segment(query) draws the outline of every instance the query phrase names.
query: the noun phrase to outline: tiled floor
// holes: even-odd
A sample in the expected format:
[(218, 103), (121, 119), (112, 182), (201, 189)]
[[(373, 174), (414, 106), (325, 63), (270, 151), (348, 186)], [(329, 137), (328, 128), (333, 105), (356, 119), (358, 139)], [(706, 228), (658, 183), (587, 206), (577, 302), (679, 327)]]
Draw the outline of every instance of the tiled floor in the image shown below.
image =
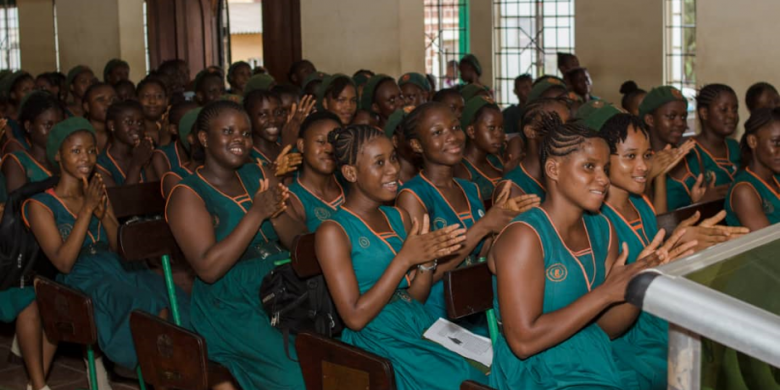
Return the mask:
[[(64, 345), (59, 351), (55, 359), (53, 368), (48, 377), (48, 385), (53, 390), (88, 389), (88, 383), (84, 362), (81, 356), (80, 349)], [(23, 364), (8, 363), (8, 357), (13, 337), (13, 325), (0, 323), (0, 390), (26, 390), (27, 378)], [(130, 381), (117, 380), (111, 383), (114, 390), (138, 390), (138, 386)]]

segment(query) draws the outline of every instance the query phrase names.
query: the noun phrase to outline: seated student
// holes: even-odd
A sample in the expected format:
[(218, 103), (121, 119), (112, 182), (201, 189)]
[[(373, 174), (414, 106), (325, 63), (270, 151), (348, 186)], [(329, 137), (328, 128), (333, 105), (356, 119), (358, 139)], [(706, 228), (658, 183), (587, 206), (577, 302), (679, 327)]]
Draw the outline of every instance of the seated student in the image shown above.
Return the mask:
[(466, 132), (467, 140), (462, 161), (455, 169), (455, 176), (475, 183), (478, 187), (483, 200), (492, 198), (496, 184), (500, 181), (504, 172), (503, 161), (499, 155), (506, 137), (503, 126), (503, 119), (500, 108), (491, 99), (478, 95), (467, 102), (464, 111), (461, 121), (461, 128)]
[(405, 105), (418, 106), (428, 101), (432, 88), (426, 76), (422, 74), (414, 72), (403, 74), (398, 80), (398, 84), (405, 102)]
[(465, 54), (460, 60), (458, 64), (461, 79), (466, 85), (470, 84), (474, 84), (477, 86), (482, 86), (480, 79), (482, 72), (482, 67), (477, 57), (472, 54)]
[(312, 73), (317, 72), (316, 68), (311, 61), (304, 59), (295, 62), (291, 65), (288, 74), (288, 80), (294, 85), (302, 89), (303, 91), (303, 84), (307, 77)]
[(334, 74), (325, 78), (318, 92), (318, 109), (323, 109), (333, 113), (339, 117), (341, 125), (345, 126), (351, 123), (357, 110), (358, 100), (356, 87), (354, 81), (346, 75), (340, 74)]
[(203, 106), (218, 99), (225, 94), (225, 87), (222, 73), (216, 72), (210, 72), (207, 70), (202, 70), (196, 77), (194, 86), (195, 96), (195, 101), (199, 106)]
[(186, 87), (190, 82), (190, 70), (187, 62), (181, 59), (173, 59), (165, 61), (158, 66), (157, 71), (158, 77), (163, 81), (166, 88), (165, 95), (173, 101), (177, 102), (181, 100), (190, 100), (185, 97), (185, 91)]
[[(59, 168), (60, 180), (56, 186), (27, 200), (23, 207), (25, 222), (34, 234), (44, 253), (61, 274), (57, 277), (57, 281), (82, 291), (92, 299), (99, 346), (110, 360), (129, 369), (135, 368), (138, 362), (136, 357), (129, 325), (129, 316), (134, 309), (156, 314), (165, 312), (168, 305), (167, 291), (162, 277), (149, 270), (144, 263), (124, 263), (116, 253), (118, 223), (106, 198), (104, 185), (100, 174), (96, 173), (87, 184), (87, 180), (93, 172), (97, 157), (94, 130), (86, 119), (75, 117), (59, 123), (52, 130), (47, 143), (47, 159)], [(177, 291), (184, 327), (189, 325), (188, 311), (189, 299), (182, 291)]]
[[(607, 142), (610, 149), (609, 191), (601, 209), (602, 214), (608, 218), (615, 230), (618, 240), (628, 245), (627, 265), (636, 261), (636, 256), (648, 245), (658, 232), (655, 211), (649, 199), (644, 196), (652, 167), (655, 163), (647, 131), (638, 118), (629, 114), (618, 114), (606, 121), (599, 133)], [(618, 364), (627, 388), (638, 389), (667, 389), (668, 323), (643, 311), (626, 333), (613, 341), (613, 349), (620, 358)], [(698, 216), (681, 223), (671, 235), (684, 231), (679, 243), (695, 242), (695, 249), (699, 250), (748, 233), (747, 229), (713, 225), (725, 217), (725, 211), (717, 216), (705, 221), (698, 226), (692, 226)], [(629, 362), (628, 367), (622, 364)]]
[(142, 105), (136, 101), (116, 102), (108, 109), (106, 125), (111, 135), (112, 143), (97, 156), (97, 169), (102, 175), (102, 179), (106, 186), (110, 187), (119, 186), (155, 181), (157, 177), (151, 164), (152, 156), (154, 149), (154, 144), (151, 137), (144, 135), (144, 113)]
[(97, 82), (97, 80), (93, 72), (90, 68), (83, 65), (79, 65), (74, 67), (68, 72), (66, 81), (67, 89), (72, 97), (72, 101), (68, 104), (67, 108), (69, 112), (69, 116), (75, 116), (80, 117), (84, 115), (83, 104), (83, 98), (86, 91), (91, 85)]
[(639, 116), (639, 107), (647, 93), (648, 92), (638, 87), (635, 81), (629, 80), (622, 84), (619, 91), (623, 96), (621, 102), (621, 107), (629, 113), (636, 116)]
[(142, 106), (143, 120), (142, 130), (146, 137), (150, 137), (155, 145), (159, 146), (168, 145), (171, 141), (171, 136), (164, 127), (163, 121), (169, 102), (165, 86), (160, 79), (153, 77), (147, 77), (137, 85), (137, 92), (138, 100)]
[(305, 223), (310, 233), (314, 232), (321, 223), (331, 217), (344, 202), (345, 192), (335, 175), (336, 163), (333, 153), (333, 146), (328, 140), (328, 134), (341, 126), (339, 118), (329, 111), (321, 111), (307, 117), (301, 126), (297, 143), (297, 149), (302, 153), (303, 161), (299, 175), (289, 187), (290, 195), (289, 207), (291, 215), (300, 221)]
[(36, 90), (47, 90), (64, 103), (67, 99), (68, 93), (66, 83), (66, 78), (62, 73), (56, 72), (46, 72), (37, 76), (35, 80), (35, 86)]
[[(252, 146), (252, 132), (247, 114), (239, 104), (228, 101), (216, 101), (203, 108), (196, 122), (197, 137), (205, 150), (205, 164), (173, 189), (166, 208), (166, 217), (176, 240), (197, 276), (192, 293), (192, 326), (208, 343), (209, 358), (227, 367), (243, 389), (304, 389), (300, 365), (286, 356), (285, 341), (280, 331), (271, 326), (268, 316), (263, 310), (258, 293), (262, 278), (274, 268), (274, 261), (286, 258), (293, 238), (305, 229), (285, 212), (289, 195), (287, 188), (277, 182), (272, 173), (257, 165), (246, 163)], [(296, 358), (294, 348), (289, 348), (290, 357)]]
[(3, 115), (8, 119), (4, 126), (9, 130), (5, 135), (6, 138), (3, 145), (3, 154), (31, 148), (23, 128), (18, 121), (19, 108), (26, 95), (33, 91), (34, 85), (34, 81), (29, 73), (20, 70), (3, 76), (0, 82), (0, 92), (6, 99), (7, 104)]
[(329, 75), (323, 72), (311, 72), (305, 79), (302, 85), (302, 90), (304, 95), (316, 96), (318, 90), (323, 80)]
[(246, 61), (238, 61), (231, 64), (228, 69), (227, 80), (230, 86), (228, 93), (240, 96), (244, 95), (243, 91), (248, 81), (252, 76), (252, 68)]
[(530, 74), (525, 73), (516, 77), (514, 81), (514, 87), (513, 92), (518, 100), (518, 104), (513, 104), (503, 110), (505, 134), (517, 134), (522, 132), (519, 126), (522, 114), (522, 109), (527, 103), (529, 94), (532, 88), (532, 84), (533, 80)]
[(591, 94), (592, 86), (592, 80), (588, 71), (587, 68), (578, 67), (568, 71), (565, 78), (568, 80), (571, 86), (571, 90), (575, 93), (577, 98), (582, 102), (587, 102), (591, 100), (599, 100), (599, 98)]
[(399, 186), (413, 179), (419, 173), (419, 169), (422, 164), (422, 160), (420, 154), (413, 151), (410, 144), (405, 137), (401, 124), (408, 114), (415, 108), (411, 106), (407, 106), (395, 111), (389, 118), (383, 130), (386, 136), (391, 139), (396, 151), (396, 157), (399, 163), (400, 168), (399, 177)]
[[(478, 185), (454, 176), (454, 168), (460, 164), (463, 157), (465, 142), (465, 134), (449, 108), (442, 103), (428, 102), (414, 109), (404, 120), (401, 126), (407, 141), (415, 152), (421, 154), (423, 163), (421, 172), (411, 180), (405, 183), (398, 195), (397, 205), (415, 219), (420, 220), (426, 215), (431, 219), (431, 230), (443, 229), (446, 225), (457, 224), (467, 229), (467, 240), (457, 252), (445, 259), (440, 259), (441, 263), (435, 273), (432, 291), (425, 305), (432, 316), (446, 318), (442, 277), (444, 273), (459, 266), (463, 263), (467, 265), (475, 264), (483, 251), (485, 238), (500, 231), (509, 221), (517, 215), (517, 211), (500, 207), (500, 201), (485, 213)], [(527, 208), (539, 202), (538, 197), (528, 196), (520, 199), (523, 207)]]
[[(205, 155), (202, 146), (193, 131), (196, 120), (202, 108), (198, 107), (189, 111), (179, 120), (177, 133), (178, 135), (177, 143), (181, 146), (184, 152), (178, 154), (180, 163), (177, 165), (172, 165), (170, 169), (161, 176), (161, 184), (163, 197), (167, 199), (174, 187), (183, 179), (193, 174), (196, 168), (200, 167), (204, 163)], [(184, 154), (187, 158), (182, 158)]]
[(97, 144), (99, 153), (104, 150), (110, 142), (110, 134), (106, 129), (106, 115), (109, 107), (118, 100), (115, 89), (110, 85), (105, 83), (95, 83), (88, 88), (84, 94), (82, 106), (84, 113), (84, 117), (88, 119), (96, 132)]
[(250, 119), (252, 134), (252, 148), (250, 153), (251, 161), (256, 164), (261, 163), (265, 165), (272, 164), (279, 156), (282, 150), (282, 146), (279, 142), (284, 125), (287, 118), (281, 105), (281, 101), (277, 95), (269, 91), (263, 90), (257, 90), (251, 92), (244, 97), (243, 106)]
[(274, 93), (280, 98), (281, 104), (284, 110), (286, 118), (292, 112), (294, 107), (296, 108), (300, 105), (301, 101), (300, 90), (296, 87), (292, 85), (286, 84), (278, 84), (269, 89)]
[(121, 80), (114, 86), (117, 96), (117, 101), (138, 100), (136, 93), (136, 88), (132, 81), (128, 80)]
[(361, 101), (363, 94), (363, 90), (365, 85), (371, 77), (375, 76), (375, 73), (369, 70), (365, 69), (360, 69), (354, 73), (352, 77), (355, 84), (357, 88), (358, 96), (358, 101)]
[(370, 110), (361, 109), (357, 109), (353, 118), (350, 124), (355, 125), (368, 125), (374, 127), (379, 127), (379, 119), (378, 115)]
[(277, 84), (273, 77), (267, 74), (256, 74), (251, 77), (248, 81), (243, 91), (244, 97), (248, 96), (252, 92), (256, 90), (271, 91)]
[(632, 388), (622, 379), (609, 339), (619, 336), (634, 322), (640, 310), (624, 302), (627, 283), (640, 271), (675, 257), (680, 251), (668, 252), (676, 243), (675, 236), (656, 252), (663, 235), (659, 233), (633, 264), (624, 265), (630, 250), (616, 238), (614, 229), (606, 217), (598, 213), (608, 189), (609, 149), (605, 141), (596, 133), (578, 124), (561, 124), (556, 116), (554, 121), (545, 121), (547, 135), (540, 154), (548, 193), (542, 205), (517, 216), (498, 236), (488, 256), (488, 263), (494, 274), (494, 309), (504, 327), (494, 347), (494, 356), (490, 380), (492, 386), (500, 390), (515, 389), (553, 389), (576, 388), (623, 389)]
[(103, 82), (111, 86), (115, 86), (120, 81), (129, 79), (130, 68), (128, 63), (123, 60), (115, 58), (111, 60), (105, 65), (103, 73)]
[(429, 217), (412, 218), (402, 209), (383, 205), (393, 201), (398, 189), (398, 167), (393, 146), (380, 130), (367, 126), (349, 126), (334, 130), (329, 136), (339, 168), (350, 185), (346, 202), (329, 220), (322, 223), (316, 234), (316, 252), (335, 305), (346, 326), (342, 334), (343, 341), (384, 357), (392, 362), (398, 389), (456, 389), (462, 381), (470, 379), (485, 383), (487, 378), (459, 356), (434, 343), (424, 340), (421, 334), (436, 321), (422, 306), (430, 296), (437, 259), (456, 252), (465, 241), (465, 229), (452, 225), (429, 232)]
[(18, 150), (3, 157), (2, 162), (2, 172), (5, 179), (6, 191), (10, 193), (20, 188), (26, 183), (44, 180), (52, 176), (56, 166), (51, 164), (47, 157), (46, 147), (48, 138), (52, 128), (64, 119), (64, 107), (59, 100), (48, 92), (42, 91), (37, 91), (30, 94), (21, 105), (19, 120), (26, 133), (31, 146), (29, 150)]
[(773, 224), (780, 222), (780, 183), (776, 177), (780, 172), (780, 165), (776, 157), (778, 140), (780, 140), (780, 107), (770, 108), (766, 107), (755, 110), (745, 124), (745, 131), (740, 144), (742, 150), (743, 166), (736, 176), (728, 191), (725, 202), (725, 208), (727, 212), (726, 222), (731, 226), (744, 226), (755, 231)]
[(393, 78), (383, 74), (379, 74), (369, 79), (365, 86), (360, 102), (360, 108), (371, 112), (377, 115), (379, 119), (377, 127), (383, 128), (388, 118), (394, 111), (403, 107), (404, 103), (403, 96), (400, 89)]
[(580, 67), (580, 63), (577, 56), (573, 54), (569, 53), (557, 52), (557, 67), (561, 75), (564, 76), (571, 70)]
[(780, 95), (774, 86), (765, 82), (759, 82), (754, 84), (747, 90), (745, 100), (746, 106), (751, 114), (758, 109), (767, 107), (772, 108), (780, 106)]
[(528, 101), (529, 104), (538, 99), (543, 98), (564, 98), (568, 97), (568, 89), (564, 81), (558, 77), (545, 75), (538, 78), (534, 81), (531, 91), (529, 92)]
[(462, 117), (463, 112), (465, 105), (465, 101), (463, 97), (456, 88), (450, 88), (448, 89), (443, 89), (439, 91), (433, 96), (432, 101), (442, 103), (449, 107), (451, 111), (456, 117), (456, 119), (460, 121)]
[[(157, 178), (162, 178), (165, 173), (172, 170), (175, 167), (180, 168), (186, 165), (190, 159), (187, 151), (183, 145), (180, 135), (175, 141), (167, 145), (155, 149), (152, 158), (152, 165)], [(179, 124), (186, 113), (199, 107), (195, 102), (181, 102), (172, 106), (169, 111), (168, 120), (168, 133), (178, 135), (178, 130)]]

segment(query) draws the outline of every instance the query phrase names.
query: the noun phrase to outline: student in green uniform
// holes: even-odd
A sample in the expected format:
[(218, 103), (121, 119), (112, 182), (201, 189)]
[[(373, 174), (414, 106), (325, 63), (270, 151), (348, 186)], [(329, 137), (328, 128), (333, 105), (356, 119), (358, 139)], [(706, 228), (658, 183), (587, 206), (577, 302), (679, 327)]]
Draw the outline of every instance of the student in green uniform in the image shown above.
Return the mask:
[(356, 112), (350, 124), (355, 125), (367, 125), (375, 127), (379, 127), (379, 116), (375, 113), (370, 110), (359, 108)]
[(277, 158), (282, 150), (280, 142), (281, 133), (286, 121), (286, 117), (278, 96), (269, 91), (261, 90), (251, 91), (244, 99), (243, 105), (251, 121), (253, 146), (250, 154), (252, 162), (267, 165), (272, 164)]
[(17, 120), (20, 107), (22, 101), (25, 96), (34, 90), (35, 86), (35, 82), (33, 78), (27, 71), (19, 70), (5, 77), (3, 80), (4, 85), (3, 92), (8, 100), (9, 104), (7, 113), (9, 118), (13, 120)]
[[(466, 180), (454, 177), (454, 171), (464, 157), (465, 135), (458, 121), (447, 106), (441, 103), (429, 102), (414, 109), (404, 120), (401, 126), (407, 141), (415, 152), (421, 154), (423, 163), (421, 172), (402, 187), (397, 199), (397, 205), (415, 219), (420, 220), (426, 215), (430, 218), (432, 231), (455, 223), (467, 229), (467, 240), (461, 249), (442, 261), (434, 276), (434, 284), (430, 295), (425, 305), (432, 316), (446, 318), (442, 277), (445, 272), (464, 264), (474, 264), (481, 255), (485, 238), (500, 231), (518, 212), (504, 208), (498, 201), (486, 213), (478, 186)], [(540, 201), (535, 195), (520, 198), (523, 207), (528, 208)]]
[(48, 92), (42, 91), (37, 91), (30, 94), (25, 100), (21, 107), (19, 120), (24, 128), (31, 145), (30, 150), (18, 150), (4, 156), (2, 160), (2, 172), (6, 182), (6, 189), (8, 193), (16, 190), (29, 182), (41, 181), (51, 177), (57, 165), (52, 165), (46, 157), (46, 143), (52, 128), (64, 119), (64, 108), (59, 100)]
[(623, 96), (621, 100), (621, 107), (629, 113), (636, 116), (639, 116), (639, 106), (648, 92), (640, 88), (639, 88), (635, 81), (629, 80), (622, 84), (619, 91)]
[(354, 81), (349, 77), (342, 74), (335, 74), (325, 78), (318, 93), (318, 102), (322, 109), (330, 111), (339, 117), (342, 125), (345, 126), (351, 123), (357, 110), (358, 102), (357, 90)]
[(478, 86), (482, 86), (480, 79), (482, 72), (482, 67), (476, 56), (472, 54), (466, 54), (461, 59), (458, 65), (461, 79), (466, 85), (470, 84), (474, 84)]
[(295, 86), (287, 84), (278, 84), (269, 89), (274, 93), (280, 98), (281, 104), (287, 117), (293, 110), (294, 106), (299, 106), (301, 102), (301, 91)]
[(406, 105), (410, 105), (416, 107), (428, 101), (432, 90), (432, 88), (426, 76), (422, 74), (414, 72), (403, 74), (398, 80), (398, 84), (400, 88)]
[(154, 77), (147, 77), (138, 84), (137, 89), (137, 96), (143, 110), (143, 125), (142, 129), (145, 135), (152, 138), (154, 145), (160, 146), (169, 144), (171, 141), (171, 136), (163, 126), (163, 118), (168, 108), (168, 97), (165, 85), (161, 80)]
[(506, 134), (512, 134), (521, 133), (520, 124), (519, 124), (522, 114), (522, 109), (527, 103), (529, 94), (532, 88), (533, 79), (532, 79), (531, 75), (526, 73), (516, 77), (514, 81), (514, 87), (513, 92), (518, 100), (518, 104), (513, 104), (503, 110), (504, 124)]
[[(169, 302), (163, 278), (148, 269), (144, 263), (124, 263), (116, 253), (118, 223), (107, 201), (101, 175), (97, 173), (87, 182), (94, 169), (97, 157), (94, 130), (85, 118), (69, 118), (53, 127), (47, 143), (47, 158), (59, 167), (60, 179), (56, 186), (27, 200), (23, 207), (25, 221), (35, 236), (43, 252), (61, 274), (57, 277), (57, 281), (82, 291), (92, 298), (99, 347), (111, 361), (130, 369), (135, 368), (137, 361), (129, 324), (129, 316), (134, 309), (156, 314), (166, 311)], [(182, 291), (177, 290), (183, 325), (189, 327), (188, 298)]]
[(307, 77), (312, 73), (318, 71), (311, 61), (304, 59), (295, 62), (291, 65), (288, 74), (288, 80), (293, 84), (302, 89), (303, 89), (303, 84)]
[(79, 65), (72, 68), (67, 75), (67, 89), (71, 95), (72, 99), (67, 108), (73, 116), (84, 116), (83, 105), (83, 98), (86, 91), (91, 85), (97, 82), (97, 80), (93, 72), (89, 67), (83, 65)]
[(227, 80), (230, 86), (228, 93), (242, 96), (244, 95), (243, 91), (248, 81), (252, 76), (252, 68), (246, 61), (239, 61), (232, 63), (228, 69)]
[[(249, 117), (240, 105), (230, 101), (216, 101), (203, 108), (196, 122), (197, 136), (205, 151), (205, 164), (173, 189), (166, 208), (166, 217), (176, 240), (197, 276), (192, 293), (192, 326), (207, 341), (209, 358), (228, 368), (243, 389), (304, 389), (300, 365), (286, 356), (283, 334), (271, 325), (268, 316), (263, 310), (258, 291), (263, 277), (274, 268), (274, 261), (287, 258), (293, 238), (306, 229), (285, 212), (289, 195), (287, 188), (277, 182), (272, 173), (255, 164), (246, 164), (252, 145), (252, 132)], [(296, 359), (294, 348), (289, 348), (290, 357)]]
[(697, 111), (700, 122), (700, 133), (693, 137), (696, 145), (692, 152), (687, 157), (691, 173), (696, 176), (701, 173), (708, 177), (714, 176), (717, 193), (724, 195), (726, 190), (733, 180), (741, 161), (739, 142), (730, 138), (736, 131), (739, 120), (739, 105), (737, 95), (731, 87), (721, 84), (710, 84), (703, 87), (697, 95)]
[(204, 106), (209, 103), (218, 99), (225, 94), (225, 88), (222, 73), (215, 73), (203, 70), (196, 76), (195, 83), (195, 100), (200, 106)]
[(360, 103), (360, 108), (367, 110), (379, 116), (378, 127), (383, 128), (389, 116), (396, 110), (402, 108), (404, 104), (404, 100), (400, 89), (393, 78), (383, 74), (378, 74), (369, 79), (364, 88)]
[[(196, 120), (202, 108), (199, 107), (187, 112), (180, 120), (178, 124), (178, 137), (177, 142), (179, 142), (186, 155), (186, 162), (176, 165), (172, 165), (171, 169), (163, 174), (161, 178), (162, 195), (167, 199), (175, 185), (185, 178), (193, 174), (197, 168), (201, 166), (205, 159), (205, 153), (202, 146), (193, 131)], [(179, 161), (182, 161), (182, 154), (179, 154)]]
[(487, 378), (459, 356), (434, 343), (424, 340), (421, 334), (436, 321), (423, 307), (429, 296), (437, 267), (436, 258), (442, 259), (455, 252), (466, 241), (465, 230), (453, 224), (430, 233), (428, 217), (414, 218), (401, 209), (384, 205), (395, 199), (398, 188), (398, 166), (393, 146), (380, 130), (366, 126), (351, 126), (334, 130), (329, 136), (339, 166), (350, 186), (346, 202), (330, 219), (321, 225), (316, 234), (316, 252), (331, 294), (346, 327), (342, 334), (343, 341), (384, 357), (392, 362), (398, 390), (457, 389), (462, 381), (469, 379), (484, 383)]
[(746, 106), (751, 114), (758, 109), (767, 107), (770, 108), (780, 107), (780, 95), (777, 90), (773, 85), (766, 82), (759, 82), (754, 84), (747, 90), (745, 100)]
[(136, 88), (132, 81), (128, 80), (121, 80), (114, 86), (117, 96), (117, 101), (137, 100)]
[(755, 110), (745, 124), (745, 131), (740, 145), (742, 149), (743, 167), (737, 174), (726, 196), (725, 207), (727, 213), (726, 222), (732, 226), (746, 226), (752, 231), (780, 222), (780, 183), (776, 177), (780, 172), (780, 163), (777, 157), (780, 146), (780, 108), (774, 108), (762, 108)]
[(308, 116), (301, 126), (297, 143), (297, 149), (303, 154), (303, 163), (299, 175), (289, 187), (290, 193), (290, 199), (289, 203), (291, 215), (300, 221), (305, 223), (310, 233), (314, 232), (321, 223), (331, 217), (343, 203), (345, 198), (345, 191), (335, 176), (336, 164), (333, 152), (333, 146), (328, 140), (328, 134), (341, 126), (340, 119), (334, 114), (329, 111), (321, 111)]
[(543, 204), (516, 217), (497, 238), (488, 256), (488, 263), (494, 273), (494, 307), (504, 328), (494, 347), (494, 359), (490, 378), (492, 386), (500, 390), (515, 389), (553, 389), (576, 388), (623, 389), (631, 388), (622, 378), (611, 348), (610, 337), (617, 337), (633, 323), (640, 310), (624, 302), (627, 284), (639, 271), (667, 260), (668, 249), (677, 242), (672, 238), (667, 245), (656, 252), (663, 235), (659, 233), (634, 264), (624, 265), (631, 251), (615, 237), (615, 230), (605, 216), (598, 213), (609, 187), (609, 147), (598, 134), (576, 124), (563, 125), (559, 120), (545, 122), (547, 134), (540, 153), (548, 194)]
[(439, 91), (433, 96), (432, 101), (442, 103), (449, 107), (451, 111), (456, 117), (457, 120), (461, 120), (465, 105), (465, 101), (463, 97), (456, 88), (450, 88), (448, 89), (443, 89)]
[(361, 101), (363, 94), (363, 90), (366, 84), (371, 77), (375, 76), (375, 73), (369, 70), (365, 69), (360, 69), (354, 73), (352, 78), (357, 88), (358, 96), (358, 100)]
[(317, 92), (323, 81), (323, 80), (329, 75), (323, 72), (316, 72), (316, 71), (309, 74), (304, 80), (302, 87), (303, 94), (306, 95), (316, 96)]
[(169, 111), (168, 120), (168, 132), (177, 136), (175, 141), (167, 145), (155, 149), (152, 158), (152, 165), (157, 178), (162, 178), (165, 173), (172, 170), (175, 167), (180, 168), (188, 163), (190, 159), (189, 154), (182, 144), (182, 140), (179, 134), (179, 124), (186, 113), (199, 107), (195, 102), (185, 102), (174, 104)]
[(66, 78), (62, 73), (56, 72), (45, 72), (37, 76), (35, 80), (35, 86), (36, 90), (47, 90), (64, 103), (67, 101), (67, 95), (68, 95), (66, 83)]
[(551, 98), (568, 97), (568, 90), (563, 80), (553, 76), (542, 76), (534, 81), (533, 87), (529, 93), (528, 102), (529, 103), (541, 98)]
[(84, 117), (89, 120), (96, 132), (97, 143), (99, 152), (103, 151), (110, 142), (110, 135), (106, 128), (106, 115), (109, 107), (118, 100), (115, 89), (111, 85), (104, 83), (95, 83), (88, 88), (84, 94), (82, 107), (84, 112)]
[(570, 83), (572, 92), (576, 94), (577, 98), (582, 102), (587, 102), (591, 100), (599, 100), (599, 98), (591, 94), (592, 86), (592, 80), (588, 71), (587, 68), (578, 67), (568, 71), (565, 78)]
[(411, 106), (407, 106), (403, 108), (395, 111), (389, 118), (383, 130), (386, 136), (391, 139), (396, 150), (396, 157), (399, 163), (400, 168), (399, 177), (399, 186), (409, 181), (417, 175), (422, 164), (421, 155), (412, 150), (411, 146), (405, 137), (403, 129), (401, 125), (406, 116), (415, 108)]
[(106, 125), (111, 135), (112, 143), (97, 156), (97, 169), (102, 175), (102, 179), (107, 187), (120, 186), (155, 181), (157, 177), (151, 164), (152, 156), (154, 149), (154, 143), (150, 137), (144, 135), (144, 113), (142, 105), (135, 101), (127, 101), (113, 104), (108, 110)]
[(478, 96), (467, 101), (461, 121), (461, 128), (466, 132), (467, 140), (462, 161), (455, 169), (455, 176), (475, 183), (478, 187), (483, 200), (492, 198), (496, 185), (502, 178), (504, 167), (502, 159), (499, 155), (506, 137), (503, 126), (503, 118), (499, 107), (490, 99), (483, 96)]
[(251, 77), (244, 88), (243, 92), (243, 96), (246, 97), (250, 93), (256, 90), (262, 90), (269, 91), (277, 84), (273, 77), (267, 74), (258, 74)]
[(130, 68), (128, 63), (123, 60), (115, 58), (106, 63), (103, 73), (103, 80), (107, 85), (115, 86), (118, 82), (129, 79)]

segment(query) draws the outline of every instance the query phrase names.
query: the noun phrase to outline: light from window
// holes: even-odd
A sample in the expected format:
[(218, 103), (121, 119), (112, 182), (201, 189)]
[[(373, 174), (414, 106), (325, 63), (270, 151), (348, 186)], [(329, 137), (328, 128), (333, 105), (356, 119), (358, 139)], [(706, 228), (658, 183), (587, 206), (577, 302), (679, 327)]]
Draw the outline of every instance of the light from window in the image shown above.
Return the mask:
[(696, 0), (665, 0), (665, 19), (664, 50), (665, 54), (664, 69), (665, 84), (679, 88), (689, 100), (689, 111), (695, 114), (696, 79), (695, 75), (696, 43)]
[(17, 70), (21, 68), (19, 40), (19, 29), (18, 8), (12, 4), (5, 3), (4, 5), (0, 5), (0, 68)]
[(425, 72), (433, 75), (437, 81), (437, 89), (453, 87), (459, 83), (457, 65), (452, 66), (452, 63), (457, 64), (461, 57), (469, 52), (468, 0), (424, 0), (425, 64)]

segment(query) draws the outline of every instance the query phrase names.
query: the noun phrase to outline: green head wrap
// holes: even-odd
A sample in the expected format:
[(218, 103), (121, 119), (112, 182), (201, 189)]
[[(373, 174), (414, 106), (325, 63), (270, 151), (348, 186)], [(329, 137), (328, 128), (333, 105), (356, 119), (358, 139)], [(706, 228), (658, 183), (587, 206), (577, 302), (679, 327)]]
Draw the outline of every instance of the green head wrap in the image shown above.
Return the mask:
[[(596, 104), (597, 108), (586, 117), (582, 119), (582, 124), (595, 131), (600, 131), (605, 123), (615, 115), (626, 112), (608, 103), (603, 103), (601, 104)], [(604, 102), (599, 100), (598, 102)], [(579, 109), (578, 114), (579, 116)]]
[(317, 110), (321, 111), (325, 109), (323, 104), (325, 97), (325, 93), (332, 83), (341, 78), (347, 79), (349, 84), (356, 88), (353, 79), (348, 76), (343, 74), (337, 73), (338, 74), (329, 75), (323, 79), (322, 83), (319, 87), (316, 93), (317, 103)]
[(461, 128), (465, 131), (468, 126), (472, 124), (478, 111), (483, 107), (487, 105), (495, 105), (495, 102), (491, 98), (481, 95), (477, 95), (468, 100), (465, 104), (461, 119)]
[(377, 74), (369, 79), (365, 85), (363, 91), (360, 102), (360, 109), (366, 110), (373, 114), (378, 114), (372, 110), (373, 99), (375, 91), (379, 84), (387, 80), (395, 82), (395, 80), (389, 76), (385, 74)]
[(600, 100), (591, 100), (581, 105), (576, 112), (573, 119), (580, 120), (584, 120), (588, 118), (592, 114), (599, 109), (603, 107), (608, 104), (604, 101)]
[(414, 72), (410, 72), (405, 74), (398, 79), (398, 83), (399, 87), (410, 83), (415, 85), (427, 92), (431, 91), (431, 86), (426, 76), (422, 74)]
[(267, 74), (258, 74), (253, 76), (248, 80), (247, 84), (244, 88), (244, 96), (255, 90), (269, 90), (276, 84), (275, 79), (271, 76)]
[(74, 67), (68, 72), (66, 79), (67, 80), (66, 87), (69, 91), (71, 85), (77, 76), (84, 72), (89, 71), (91, 72), (91, 69), (89, 67), (82, 65), (78, 65)]
[(129, 65), (126, 61), (119, 59), (114, 58), (116, 59), (112, 59), (105, 65), (103, 73), (103, 81), (107, 83), (108, 83), (108, 75), (116, 68), (122, 66), (128, 67), (129, 70)]
[(687, 109), (688, 102), (682, 94), (680, 90), (674, 87), (668, 86), (660, 86), (652, 89), (645, 97), (639, 107), (639, 117), (642, 122), (644, 122), (645, 115), (651, 113), (660, 107), (667, 103), (675, 101), (680, 101), (685, 103)]
[(464, 101), (468, 101), (481, 93), (486, 92), (489, 94), (489, 88), (484, 86), (478, 86), (473, 84), (469, 84), (462, 87), (460, 93), (464, 99)]
[(482, 69), (481, 65), (476, 57), (472, 54), (467, 54), (459, 61), (469, 63), (475, 70), (479, 77), (482, 75)]
[(537, 100), (542, 97), (545, 92), (552, 88), (561, 88), (566, 91), (567, 89), (564, 82), (557, 78), (549, 77), (542, 80), (536, 82), (529, 94), (528, 98), (528, 102), (531, 102)]
[(190, 152), (190, 144), (187, 137), (191, 133), (196, 121), (198, 116), (202, 109), (202, 106), (188, 111), (183, 115), (179, 122), (178, 127), (178, 134), (179, 140), (187, 152)]
[(24, 76), (29, 76), (29, 72), (18, 70), (2, 78), (2, 81), (0, 81), (0, 85), (2, 86), (2, 92), (1, 92), (3, 96), (10, 99), (10, 95), (14, 84), (19, 79)]
[[(322, 82), (328, 76), (326, 73), (317, 71), (318, 72), (313, 72), (311, 73), (305, 78), (301, 88), (305, 91), (307, 87), (311, 82), (318, 81)], [(319, 93), (315, 90), (315, 94)]]
[(407, 106), (393, 112), (388, 118), (383, 129), (384, 133), (389, 138), (391, 139), (397, 128), (408, 114), (415, 108), (411, 106)]
[(55, 125), (52, 129), (47, 140), (46, 147), (46, 152), (47, 158), (53, 167), (58, 165), (55, 157), (64, 141), (72, 134), (81, 131), (88, 131), (94, 135), (95, 135), (95, 130), (88, 120), (82, 117), (70, 117)]
[(370, 77), (371, 76), (368, 76), (364, 73), (359, 73), (353, 77), (353, 80), (358, 87), (364, 85), (369, 81)]

